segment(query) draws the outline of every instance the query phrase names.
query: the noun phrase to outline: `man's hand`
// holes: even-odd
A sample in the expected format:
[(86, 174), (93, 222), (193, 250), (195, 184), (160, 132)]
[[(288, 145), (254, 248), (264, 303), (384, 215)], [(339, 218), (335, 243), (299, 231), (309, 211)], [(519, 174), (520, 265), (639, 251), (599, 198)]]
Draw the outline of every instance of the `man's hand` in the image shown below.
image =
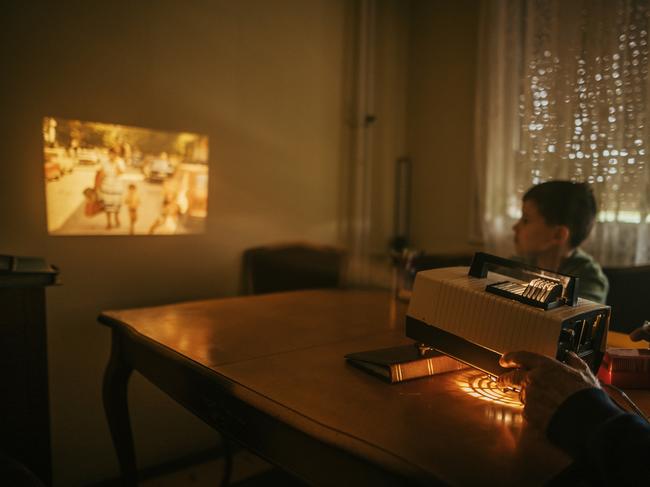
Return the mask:
[(569, 396), (582, 389), (600, 387), (598, 382), (585, 362), (580, 359), (575, 353), (569, 352), (566, 364), (542, 355), (532, 352), (521, 351), (507, 353), (502, 356), (499, 362), (501, 366), (515, 369), (500, 376), (498, 382), (501, 387), (513, 387), (521, 390), (520, 397), (524, 405), (524, 417), (535, 426), (545, 431), (552, 416), (558, 408)]
[(636, 342), (643, 340), (650, 341), (650, 321), (645, 321), (645, 323), (640, 327), (632, 331), (629, 336), (631, 340)]

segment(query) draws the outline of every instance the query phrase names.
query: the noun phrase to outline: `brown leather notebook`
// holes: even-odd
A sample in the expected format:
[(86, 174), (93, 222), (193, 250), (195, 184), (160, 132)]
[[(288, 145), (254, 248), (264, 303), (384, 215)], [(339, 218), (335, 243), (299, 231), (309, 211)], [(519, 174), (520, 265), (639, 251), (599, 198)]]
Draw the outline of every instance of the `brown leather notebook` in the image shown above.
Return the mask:
[(391, 383), (396, 383), (412, 379), (430, 376), (441, 373), (464, 369), (467, 365), (432, 349), (427, 349), (422, 355), (416, 345), (407, 345), (380, 349), (347, 354), (345, 358), (352, 365), (379, 377)]

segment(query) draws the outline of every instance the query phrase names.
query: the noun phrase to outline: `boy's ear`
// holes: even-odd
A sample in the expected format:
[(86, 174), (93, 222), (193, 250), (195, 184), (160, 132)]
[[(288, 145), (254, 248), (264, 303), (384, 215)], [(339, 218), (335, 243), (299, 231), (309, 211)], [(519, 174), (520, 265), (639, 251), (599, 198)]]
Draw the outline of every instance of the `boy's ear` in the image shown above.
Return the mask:
[(557, 225), (554, 236), (557, 242), (562, 245), (569, 243), (570, 237), (570, 232), (569, 228), (565, 225)]

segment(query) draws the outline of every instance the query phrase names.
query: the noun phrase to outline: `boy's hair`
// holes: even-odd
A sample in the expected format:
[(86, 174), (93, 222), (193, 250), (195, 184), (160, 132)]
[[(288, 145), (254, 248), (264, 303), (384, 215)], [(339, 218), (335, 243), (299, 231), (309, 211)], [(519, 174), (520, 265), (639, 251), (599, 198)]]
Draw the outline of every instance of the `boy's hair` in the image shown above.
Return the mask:
[(588, 236), (593, 226), (597, 210), (596, 202), (591, 187), (585, 183), (576, 183), (569, 181), (549, 181), (532, 187), (523, 195), (523, 201), (531, 201), (535, 203), (540, 213), (548, 224), (563, 225), (568, 227), (570, 234), (570, 245), (574, 248), (578, 247)]

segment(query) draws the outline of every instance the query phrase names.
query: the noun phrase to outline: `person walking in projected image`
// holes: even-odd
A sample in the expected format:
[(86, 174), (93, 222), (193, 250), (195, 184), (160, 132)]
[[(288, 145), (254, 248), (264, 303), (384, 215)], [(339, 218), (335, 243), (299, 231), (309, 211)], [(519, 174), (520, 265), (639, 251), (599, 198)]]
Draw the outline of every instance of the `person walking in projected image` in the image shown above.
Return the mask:
[(163, 199), (160, 213), (149, 228), (149, 234), (159, 233), (166, 234), (175, 234), (178, 227), (178, 221), (181, 211), (178, 201), (178, 194), (177, 189), (173, 184), (166, 180), (163, 184)]
[(119, 213), (123, 199), (123, 184), (121, 176), (125, 170), (125, 165), (120, 156), (119, 149), (112, 146), (109, 150), (109, 156), (107, 160), (103, 161), (100, 169), (97, 174), (95, 185), (101, 200), (103, 204), (103, 208), (106, 214), (106, 229), (110, 230), (111, 228), (120, 226), (120, 222)]

